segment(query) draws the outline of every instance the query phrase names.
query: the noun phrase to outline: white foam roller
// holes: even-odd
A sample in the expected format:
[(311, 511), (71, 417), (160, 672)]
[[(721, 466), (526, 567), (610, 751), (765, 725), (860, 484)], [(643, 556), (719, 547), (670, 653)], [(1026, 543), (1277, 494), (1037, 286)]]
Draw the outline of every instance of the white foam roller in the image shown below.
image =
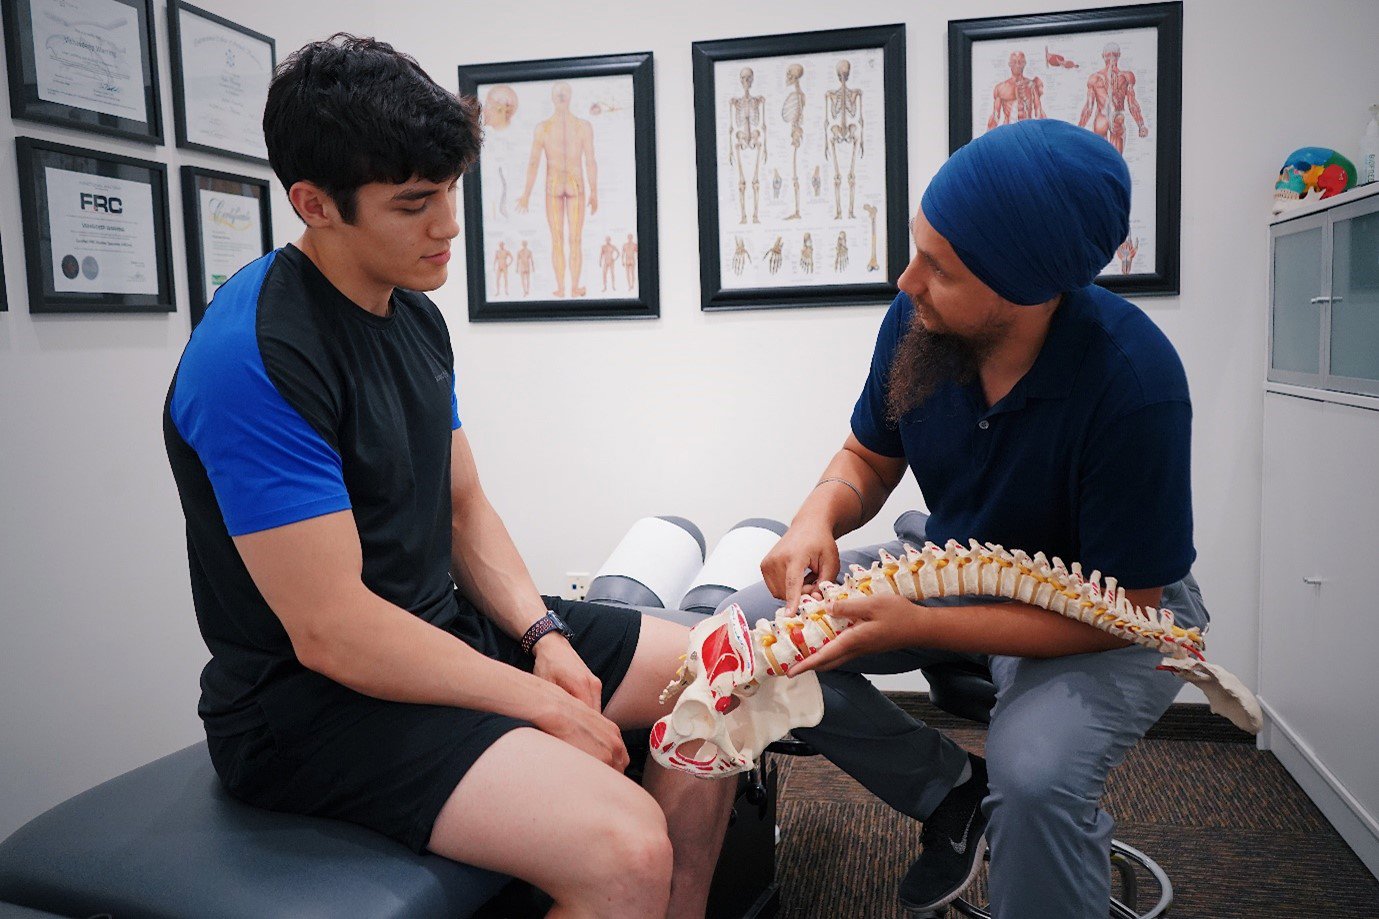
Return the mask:
[(622, 577), (631, 579), (643, 585), (659, 598), (664, 608), (673, 609), (689, 587), (704, 563), (704, 552), (698, 537), (678, 523), (657, 517), (647, 517), (636, 521), (610, 555), (595, 577)]
[(730, 588), (734, 592), (761, 580), (760, 564), (763, 558), (780, 539), (780, 533), (763, 526), (741, 524), (723, 536), (710, 554), (702, 569), (694, 578), (689, 590), (701, 586), (714, 586)]

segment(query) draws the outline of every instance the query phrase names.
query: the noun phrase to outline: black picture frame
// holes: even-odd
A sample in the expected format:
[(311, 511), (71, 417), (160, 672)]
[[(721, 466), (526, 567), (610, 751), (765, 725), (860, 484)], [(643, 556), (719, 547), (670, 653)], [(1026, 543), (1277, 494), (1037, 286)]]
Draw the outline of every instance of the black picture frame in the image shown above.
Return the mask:
[[(895, 297), (895, 284), (908, 261), (908, 190), (905, 31), (903, 23), (878, 26), (695, 42), (692, 49), (701, 268), (701, 308), (706, 311), (886, 304)], [(884, 177), (874, 185), (885, 190), (883, 215), (885, 270), (872, 280), (833, 284), (799, 283), (749, 287), (724, 287), (724, 230), (721, 224), (719, 171), (721, 164), (715, 73), (717, 64), (753, 59), (854, 52), (861, 50), (879, 51), (882, 59), (880, 81), (884, 119), (883, 147), (885, 155)], [(763, 103), (764, 116), (780, 137), (783, 133), (781, 104)], [(804, 130), (807, 138), (816, 116), (806, 100)], [(875, 216), (870, 220), (873, 256), (867, 264), (881, 267), (875, 257)], [(808, 274), (814, 274), (813, 242), (809, 243)], [(806, 246), (801, 236), (799, 265), (804, 268)], [(779, 234), (774, 247), (779, 265), (781, 240)], [(844, 252), (840, 236), (834, 250)], [(826, 241), (821, 240), (819, 252), (826, 252)], [(844, 230), (857, 226), (856, 217)], [(827, 233), (840, 228), (830, 223)], [(823, 111), (816, 100), (813, 111)], [(797, 196), (795, 214), (801, 212)]]
[[(28, 280), (29, 309), (31, 313), (136, 313), (176, 311), (171, 264), (167, 176), (165, 164), (20, 136), (16, 142)], [(150, 201), (156, 293), (139, 293), (58, 291), (54, 280), (53, 231), (47, 185), (47, 167), (101, 177), (149, 184)], [(84, 276), (92, 279), (99, 274), (98, 247), (78, 259), (76, 250), (71, 255), (74, 279), (79, 265)], [(115, 214), (107, 203), (92, 201), (92, 208)], [(109, 234), (107, 230), (95, 227), (92, 233)], [(87, 273), (88, 258), (93, 270)], [(105, 216), (93, 209), (93, 216)]]
[(0, 312), (8, 312), (8, 300), (6, 276), (3, 261), (3, 252), (0, 250)]
[[(271, 183), (265, 179), (218, 171), (196, 166), (182, 166), (180, 172), (189, 275), (191, 326), (194, 330), (203, 317), (213, 295), (207, 288), (206, 278), (207, 258), (201, 191), (222, 192), (256, 199), (260, 231), (258, 235), (258, 249), (253, 258), (267, 254), (272, 248), (271, 203)], [(225, 266), (225, 280), (248, 261), (241, 264)], [(243, 220), (243, 215), (231, 214), (227, 219), (232, 221)]]
[[(250, 42), (263, 46), (269, 63), (267, 72), (270, 76), (277, 64), (275, 39), (218, 15), (179, 0), (168, 0), (169, 41), (173, 83), (174, 120), (176, 144), (179, 148), (194, 150), (261, 164), (268, 164), (266, 147), (261, 155), (227, 147), (213, 145), (190, 140), (189, 114), (186, 95), (186, 72), (182, 41), (185, 30), (181, 19), (185, 16), (198, 17), (239, 34)], [(262, 108), (261, 104), (253, 122), (258, 134), (258, 144), (262, 145)], [(267, 80), (264, 89), (266, 101)]]
[[(972, 139), (976, 108), (993, 104), (991, 98), (973, 99), (973, 45), (982, 42), (1002, 42), (993, 46), (992, 58), (1008, 47), (1023, 54), (1022, 44), (1030, 44), (1031, 54), (1041, 49), (1049, 78), (1063, 70), (1083, 80), (1081, 92), (1087, 98), (1093, 62), (1078, 63), (1049, 50), (1058, 48), (1057, 37), (1150, 28), (1156, 30), (1155, 111), (1145, 120), (1153, 134), (1153, 189), (1132, 188), (1132, 236), (1138, 249), (1143, 247), (1137, 232), (1136, 202), (1147, 196), (1153, 201), (1154, 241), (1152, 269), (1135, 270), (1135, 253), (1126, 248), (1118, 252), (1119, 272), (1103, 271), (1095, 283), (1123, 295), (1177, 295), (1180, 285), (1182, 53), (1182, 2), (1164, 3), (949, 21), (949, 151), (955, 151)], [(1134, 176), (1142, 138), (1136, 136), (1136, 119), (1125, 120), (1126, 111), (1106, 110), (1119, 115), (1126, 128), (1123, 145)], [(1131, 61), (1126, 69), (1139, 69), (1141, 86), (1147, 62)], [(1090, 122), (1095, 130), (1101, 113), (1099, 105)], [(1041, 73), (1036, 57), (1035, 77)]]
[[(130, 8), (138, 18), (136, 29), (140, 40), (139, 58), (144, 90), (145, 121), (40, 97), (34, 26), (34, 3), (44, 0), (3, 0), (2, 6), (8, 72), (11, 114), (14, 119), (53, 125), (158, 145), (164, 142), (157, 59), (157, 50), (152, 0), (110, 0)], [(99, 30), (88, 34), (90, 41), (110, 41)], [(82, 24), (75, 23), (71, 26), (75, 32)]]
[[(512, 108), (500, 121), (514, 127), (522, 104), (513, 84), (565, 81), (575, 86), (570, 110), (592, 118), (630, 110), (634, 205), (624, 204), (619, 227), (623, 229), (635, 222), (636, 296), (619, 298), (592, 294), (600, 259), (589, 257), (601, 229), (591, 231), (593, 215), (586, 215), (582, 247), (584, 272), (580, 277), (587, 295), (557, 297), (544, 294), (554, 276), (550, 242), (545, 260), (536, 256), (530, 278), (532, 294), (520, 300), (500, 300), (490, 297), (488, 232), (497, 238), (497, 211), (485, 223), (485, 166), (502, 148), (501, 129), (485, 111), (485, 152), (463, 177), (469, 316), (471, 322), (603, 319), (654, 319), (660, 316), (653, 57), (649, 52), (515, 62), (462, 65), (457, 69), (461, 95), (477, 97), (481, 87), (507, 86), (512, 93)], [(580, 98), (582, 80), (608, 77), (631, 77), (631, 108), (593, 105)], [(514, 134), (506, 156), (514, 161), (514, 181), (526, 173), (533, 136)], [(530, 196), (536, 198), (526, 213), (540, 213), (540, 180)], [(549, 111), (552, 102), (542, 98), (539, 112)], [(542, 217), (542, 228), (532, 234), (550, 233)], [(568, 225), (564, 225), (562, 243), (567, 245)], [(536, 98), (529, 100), (527, 115), (531, 115)], [(607, 149), (600, 151), (595, 143), (597, 156), (607, 158)], [(599, 180), (602, 187), (607, 177), (601, 167)], [(623, 145), (620, 162), (628, 161)], [(507, 182), (500, 167), (497, 177)], [(544, 157), (539, 172), (546, 173)], [(605, 210), (605, 219), (617, 220)]]

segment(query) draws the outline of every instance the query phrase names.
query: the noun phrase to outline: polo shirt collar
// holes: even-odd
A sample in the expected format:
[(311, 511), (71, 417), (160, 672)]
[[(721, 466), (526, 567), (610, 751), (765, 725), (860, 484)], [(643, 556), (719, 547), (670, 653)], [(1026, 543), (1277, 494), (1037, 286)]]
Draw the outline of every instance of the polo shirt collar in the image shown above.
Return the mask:
[(1046, 338), (1034, 363), (1017, 386), (1028, 398), (1064, 399), (1071, 394), (1075, 378), (1084, 355), (1089, 325), (1084, 321), (1089, 299), (1085, 288), (1066, 293), (1052, 317)]

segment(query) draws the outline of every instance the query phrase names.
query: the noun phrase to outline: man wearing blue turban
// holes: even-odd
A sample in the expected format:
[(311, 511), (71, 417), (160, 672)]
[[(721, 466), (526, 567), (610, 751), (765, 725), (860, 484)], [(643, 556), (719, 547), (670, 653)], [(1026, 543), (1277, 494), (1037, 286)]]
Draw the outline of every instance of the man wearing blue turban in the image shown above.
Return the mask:
[[(1141, 309), (1092, 283), (1127, 236), (1131, 179), (1116, 149), (1089, 131), (1055, 120), (1032, 120), (996, 128), (959, 150), (936, 174), (911, 225), (916, 254), (898, 281), (900, 292), (883, 320), (867, 379), (852, 415), (851, 434), (762, 566), (765, 583), (743, 599), (760, 608), (767, 590), (793, 607), (812, 579), (835, 579), (840, 567), (836, 539), (876, 515), (908, 467), (930, 507), (925, 536), (935, 542), (978, 540), (1060, 557), (1115, 576), (1135, 605), (1172, 608), (1180, 625), (1206, 627), (1206, 614), (1194, 581), (1189, 459), (1191, 410), (1185, 373), (1173, 346)], [(1000, 919), (1105, 919), (1110, 898), (1108, 860), (1113, 820), (1098, 806), (1107, 774), (1171, 703), (1181, 683), (1155, 667), (1161, 656), (1084, 624), (1013, 600), (918, 607), (897, 596), (845, 600), (836, 611), (856, 623), (798, 669), (824, 669), (825, 717), (818, 727), (796, 732), (887, 802), (924, 822), (922, 852), (899, 887), (902, 906), (934, 910), (955, 899), (975, 875), (989, 840), (991, 911)], [(998, 692), (983, 760), (900, 711), (858, 674), (899, 672), (955, 660), (989, 672)]]

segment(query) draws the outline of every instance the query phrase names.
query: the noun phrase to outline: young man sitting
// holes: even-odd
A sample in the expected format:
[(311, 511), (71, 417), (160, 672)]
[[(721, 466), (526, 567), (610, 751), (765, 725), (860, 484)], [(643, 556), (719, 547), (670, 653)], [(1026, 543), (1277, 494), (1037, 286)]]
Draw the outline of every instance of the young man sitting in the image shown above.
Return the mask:
[(627, 759), (619, 729), (648, 725), (665, 712), (656, 701), (686, 645), (686, 629), (625, 610), (540, 597), (499, 515), (485, 497), (456, 407), (452, 345), (440, 311), (423, 293), (443, 285), (455, 236), (457, 178), (478, 157), (478, 106), (437, 86), (412, 59), (370, 39), (337, 36), (297, 50), (278, 68), (269, 91), (264, 126), (270, 161), (306, 228), (299, 240), (247, 265), (221, 287), (183, 355), (164, 408), (165, 441), (187, 522), (189, 562), (197, 617), (212, 658), (203, 672), (200, 709), (216, 769), (231, 794), (259, 807), (349, 820), (381, 831), (408, 846), (528, 880), (555, 898), (552, 916), (702, 916), (735, 785), (670, 774), (648, 762), (644, 790), (622, 775)]

